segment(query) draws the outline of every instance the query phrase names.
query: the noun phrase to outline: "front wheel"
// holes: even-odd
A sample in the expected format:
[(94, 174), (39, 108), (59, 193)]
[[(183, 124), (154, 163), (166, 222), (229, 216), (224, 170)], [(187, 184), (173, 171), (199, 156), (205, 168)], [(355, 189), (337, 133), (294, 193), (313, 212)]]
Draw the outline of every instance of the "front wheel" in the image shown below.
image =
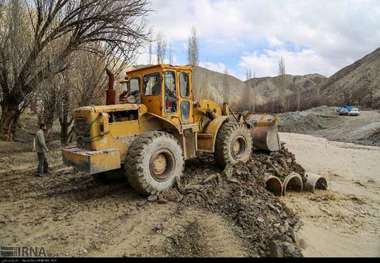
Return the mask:
[(217, 163), (222, 169), (228, 164), (232, 165), (241, 162), (247, 162), (250, 157), (252, 149), (252, 137), (249, 129), (246, 127), (236, 122), (232, 121), (229, 121), (224, 123), (218, 132), (216, 140), (215, 152), (214, 156)]
[(175, 137), (170, 134), (163, 132), (149, 132), (138, 137), (134, 140), (129, 148), (125, 164), (125, 171), (130, 185), (138, 192), (146, 195), (153, 194), (169, 189), (182, 174), (184, 167), (184, 163), (182, 149)]

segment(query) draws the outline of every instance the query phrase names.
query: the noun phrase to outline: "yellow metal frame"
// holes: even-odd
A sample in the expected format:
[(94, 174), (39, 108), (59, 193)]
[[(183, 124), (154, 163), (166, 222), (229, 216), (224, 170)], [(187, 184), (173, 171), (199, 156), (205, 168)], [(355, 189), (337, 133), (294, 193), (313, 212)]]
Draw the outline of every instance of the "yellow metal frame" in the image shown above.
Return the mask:
[[(163, 64), (141, 68), (127, 72), (126, 81), (135, 78), (139, 78), (141, 99), (142, 104), (124, 104), (81, 107), (75, 111), (74, 116), (85, 118), (87, 123), (91, 123), (90, 135), (98, 139), (90, 142), (89, 146), (85, 149), (71, 148), (67, 148), (63, 150), (63, 158), (65, 162), (91, 174), (120, 168), (128, 152), (128, 148), (134, 137), (148, 131), (164, 130), (173, 134), (182, 145), (185, 159), (194, 158), (197, 151), (214, 152), (217, 134), (223, 123), (227, 120), (228, 116), (223, 115), (222, 109), (216, 102), (209, 100), (202, 100), (194, 104), (193, 98), (192, 67), (188, 66), (175, 66)], [(168, 114), (165, 111), (165, 93), (163, 73), (167, 71), (175, 71), (176, 83), (177, 112)], [(145, 96), (143, 93), (143, 80), (144, 76), (153, 73), (159, 73), (161, 77), (161, 92), (159, 96)], [(130, 111), (134, 110), (138, 112), (138, 119), (126, 121), (109, 123), (109, 116), (112, 112), (125, 111)], [(188, 97), (180, 97), (180, 75), (182, 72), (189, 73), (189, 85), (190, 93)], [(181, 120), (181, 102), (187, 100), (190, 104), (190, 113), (189, 120), (185, 122)], [(212, 112), (213, 118), (205, 127), (201, 127), (201, 120), (203, 115)]]
[(198, 151), (207, 152), (213, 153), (215, 151), (215, 147), (216, 139), (218, 132), (223, 123), (227, 121), (228, 117), (226, 116), (220, 116), (209, 123), (204, 132), (205, 133), (199, 133), (198, 136)]
[(74, 147), (70, 148), (66, 148), (62, 151), (64, 163), (75, 167), (79, 170), (91, 174), (95, 174), (103, 172), (117, 169), (121, 168), (120, 151), (117, 149), (110, 149), (99, 151), (89, 151), (81, 149)]

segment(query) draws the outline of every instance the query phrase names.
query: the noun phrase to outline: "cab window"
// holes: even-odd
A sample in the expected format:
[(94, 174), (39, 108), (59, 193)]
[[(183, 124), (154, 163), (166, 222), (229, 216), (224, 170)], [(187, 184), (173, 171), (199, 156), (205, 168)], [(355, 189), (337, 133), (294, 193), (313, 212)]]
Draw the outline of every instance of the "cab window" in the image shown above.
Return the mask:
[(180, 80), (180, 93), (181, 97), (186, 97), (190, 96), (189, 81), (189, 74), (184, 72), (181, 72), (179, 76)]
[(134, 78), (129, 81), (129, 88), (128, 90), (132, 93), (139, 93), (140, 83), (140, 79), (138, 78)]
[(122, 83), (126, 86), (123, 87), (123, 91), (119, 96), (119, 102), (122, 103), (126, 103), (139, 104), (141, 103), (140, 88), (140, 78), (133, 78), (125, 82)]
[(165, 94), (165, 111), (169, 113), (172, 113), (177, 112), (177, 102), (176, 89), (176, 85), (175, 72), (169, 71), (164, 73)]
[(140, 88), (140, 79), (138, 78), (134, 78), (129, 81), (129, 95), (127, 99), (127, 102), (130, 103), (140, 104), (141, 103)]
[(145, 96), (157, 96), (161, 94), (161, 80), (160, 73), (152, 73), (154, 74), (145, 75), (144, 78), (144, 88), (143, 92)]

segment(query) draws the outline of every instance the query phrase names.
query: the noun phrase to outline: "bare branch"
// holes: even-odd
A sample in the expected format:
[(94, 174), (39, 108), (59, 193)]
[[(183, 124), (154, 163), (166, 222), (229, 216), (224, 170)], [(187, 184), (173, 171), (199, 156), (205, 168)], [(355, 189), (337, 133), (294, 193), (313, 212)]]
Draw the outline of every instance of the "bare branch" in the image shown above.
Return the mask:
[(86, 51), (101, 54), (108, 53), (113, 55), (120, 65), (125, 65), (125, 61), (132, 61), (136, 51), (147, 38), (143, 18), (150, 11), (147, 7), (147, 0), (0, 0), (0, 93), (2, 97), (2, 108), (6, 109), (12, 109), (12, 116), (4, 117), (7, 113), (1, 118), (0, 125), (5, 126), (13, 125), (14, 121), (3, 124), (4, 120), (19, 116), (17, 112), (13, 114), (14, 109), (20, 109), (24, 102), (44, 81), (50, 80), (67, 69), (70, 56), (74, 53)]

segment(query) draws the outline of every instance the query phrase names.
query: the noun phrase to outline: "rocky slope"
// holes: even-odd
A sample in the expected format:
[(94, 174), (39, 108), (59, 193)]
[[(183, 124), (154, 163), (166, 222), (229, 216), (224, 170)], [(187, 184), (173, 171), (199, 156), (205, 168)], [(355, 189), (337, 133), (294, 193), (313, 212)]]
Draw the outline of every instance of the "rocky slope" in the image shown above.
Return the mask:
[(213, 100), (221, 104), (226, 100), (232, 104), (239, 104), (246, 86), (244, 82), (235, 77), (230, 75), (217, 72), (200, 67), (194, 67), (193, 72), (193, 91), (195, 99), (200, 99), (200, 98)]
[[(286, 96), (290, 96), (298, 92), (302, 93), (313, 94), (317, 91), (316, 87), (328, 79), (320, 74), (311, 74), (300, 76), (286, 75), (283, 80), (279, 77), (272, 77), (256, 78), (245, 81), (242, 81), (230, 75), (216, 72), (200, 67), (195, 67), (193, 71), (193, 86), (195, 98), (204, 98), (211, 99), (221, 104), (226, 96), (229, 103), (234, 106), (234, 110), (245, 110), (254, 105), (259, 107), (268, 103), (272, 100), (276, 100), (278, 97), (280, 87), (283, 87), (282, 95)], [(249, 92), (249, 88), (254, 89), (255, 92)]]
[(249, 87), (253, 87), (256, 93), (255, 100), (257, 108), (258, 109), (266, 104), (270, 103), (274, 101), (278, 101), (279, 96), (283, 96), (287, 98), (284, 100), (287, 110), (290, 110), (291, 107), (295, 108), (297, 103), (297, 99), (296, 97), (299, 92), (300, 96), (300, 104), (306, 95), (307, 97), (317, 96), (319, 92), (318, 87), (328, 79), (326, 77), (319, 74), (309, 74), (307, 75), (285, 75), (284, 78), (278, 76), (276, 77), (272, 77), (256, 78), (245, 81)]
[(378, 108), (380, 107), (380, 47), (374, 51), (361, 59), (339, 71), (329, 78), (320, 88), (321, 95), (328, 100), (328, 102), (333, 104), (351, 101), (351, 103), (357, 104), (365, 107)]

